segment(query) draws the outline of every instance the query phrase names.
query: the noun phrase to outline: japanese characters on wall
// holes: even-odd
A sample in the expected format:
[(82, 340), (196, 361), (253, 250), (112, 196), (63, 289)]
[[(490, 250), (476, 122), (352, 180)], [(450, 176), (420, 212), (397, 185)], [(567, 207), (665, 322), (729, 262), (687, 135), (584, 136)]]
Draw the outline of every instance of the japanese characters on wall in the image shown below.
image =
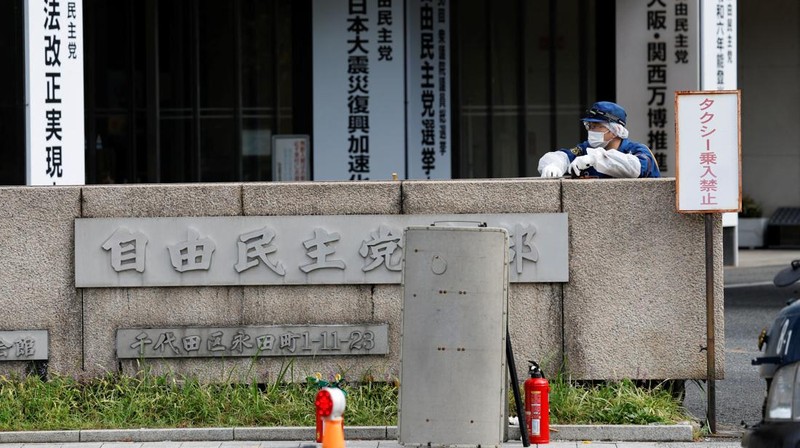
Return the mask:
[(674, 92), (678, 90), (696, 90), (699, 86), (699, 23), (700, 12), (698, 0), (620, 0), (616, 6), (617, 101), (626, 109), (628, 117), (627, 127), (630, 132), (630, 138), (645, 143), (653, 153), (663, 176), (675, 176)]
[(48, 360), (48, 330), (29, 330), (27, 331), (0, 331), (0, 362), (5, 361), (27, 361)]
[(83, 31), (82, 0), (29, 0), (24, 2), (25, 8), (26, 44), (26, 97), (27, 185), (81, 185), (85, 183), (84, 140), (84, 92), (82, 41)]
[(678, 138), (677, 209), (682, 212), (700, 212), (739, 211), (741, 202), (740, 102), (740, 91), (697, 91), (695, 92), (678, 92), (675, 99), (678, 119)]
[(737, 88), (737, 19), (736, 15), (737, 7), (737, 0), (714, 0), (702, 2), (702, 30), (701, 34), (702, 44), (701, 86), (702, 90), (732, 90)]
[(408, 62), (407, 66), (408, 104), (407, 118), (408, 136), (408, 179), (451, 179), (450, 106), (449, 0), (407, 0), (407, 21)]
[(124, 329), (116, 330), (116, 350), (118, 359), (209, 357), (329, 356), (342, 355), (386, 355), (388, 351), (388, 324), (371, 325), (307, 325), (251, 326), (228, 328), (200, 327)]
[(313, 143), (314, 151), (313, 180), (389, 180), (394, 172), (402, 179), (447, 179), (451, 178), (450, 99), (449, 0), (313, 0), (313, 105), (314, 122)]
[(405, 178), (404, 81), (403, 1), (398, 0), (313, 0), (313, 112), (314, 122), (313, 143), (314, 151), (313, 180), (370, 180), (391, 179), (393, 173)]
[(485, 222), (488, 226), (506, 228), (509, 233), (510, 282), (568, 282), (567, 214), (448, 215), (346, 215), (324, 216), (225, 217), (169, 218), (90, 218), (75, 220), (75, 281), (77, 287), (118, 287), (298, 284), (398, 284), (401, 280), (404, 229), (410, 226), (428, 226), (435, 223), (462, 222)]

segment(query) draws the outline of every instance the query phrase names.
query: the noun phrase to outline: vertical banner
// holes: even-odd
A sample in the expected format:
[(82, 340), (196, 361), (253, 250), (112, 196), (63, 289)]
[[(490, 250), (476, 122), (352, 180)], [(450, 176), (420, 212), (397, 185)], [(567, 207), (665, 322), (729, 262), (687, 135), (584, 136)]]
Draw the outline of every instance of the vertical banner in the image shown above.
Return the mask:
[(450, 66), (449, 0), (407, 0), (407, 93), (408, 99), (407, 122), (407, 145), (408, 179), (451, 179)]
[(84, 124), (83, 33), (82, 0), (25, 0), (26, 137), (27, 145), (26, 160), (27, 164), (26, 181), (28, 185), (81, 185), (85, 183), (85, 166), (84, 155), (85, 147)]
[(738, 212), (741, 208), (741, 154), (740, 121), (740, 91), (710, 91), (676, 92), (675, 99), (677, 139), (676, 152), (677, 156), (676, 195), (677, 211), (685, 213)]
[(313, 119), (314, 123), (313, 144), (313, 180), (366, 180), (391, 179), (393, 172), (405, 178), (404, 81), (403, 0), (313, 0)]
[(737, 7), (737, 0), (713, 0), (701, 2), (701, 41), (702, 56), (701, 69), (701, 90), (737, 90), (737, 19), (736, 15)]
[(674, 176), (676, 172), (674, 151), (675, 143), (674, 103), (673, 96), (676, 90), (697, 90), (699, 86), (699, 61), (700, 57), (699, 32), (699, 0), (618, 0), (616, 10), (617, 102), (626, 109), (631, 138), (644, 143), (651, 149), (658, 163), (662, 176)]

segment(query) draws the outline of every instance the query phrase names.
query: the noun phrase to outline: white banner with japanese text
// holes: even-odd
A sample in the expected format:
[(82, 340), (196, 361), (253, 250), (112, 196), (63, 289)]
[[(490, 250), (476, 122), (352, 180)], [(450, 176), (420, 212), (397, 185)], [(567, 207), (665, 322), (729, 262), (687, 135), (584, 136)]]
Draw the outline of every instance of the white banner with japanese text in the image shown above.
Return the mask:
[(402, 0), (313, 0), (313, 149), (313, 180), (389, 180), (395, 172), (401, 178), (405, 177), (405, 104), (403, 4)]
[(654, 154), (663, 177), (675, 176), (675, 132), (673, 95), (676, 90), (695, 90), (699, 88), (700, 33), (699, 0), (618, 0), (616, 6), (616, 101), (626, 110), (628, 119), (627, 124), (631, 139), (646, 144)]
[(407, 46), (408, 50), (407, 75), (408, 108), (407, 113), (407, 145), (408, 179), (451, 179), (450, 62), (449, 0), (407, 0)]
[(26, 113), (26, 181), (28, 185), (83, 185), (85, 181), (84, 90), (83, 67), (83, 15), (82, 0), (25, 0), (25, 51)]
[(737, 4), (736, 0), (714, 0), (701, 2), (701, 51), (701, 90), (732, 90), (737, 89)]
[(677, 128), (677, 143), (676, 150), (678, 166), (676, 176), (676, 197), (678, 212), (738, 212), (741, 208), (741, 145), (740, 122), (740, 91), (735, 91), (708, 91), (676, 92), (675, 101)]

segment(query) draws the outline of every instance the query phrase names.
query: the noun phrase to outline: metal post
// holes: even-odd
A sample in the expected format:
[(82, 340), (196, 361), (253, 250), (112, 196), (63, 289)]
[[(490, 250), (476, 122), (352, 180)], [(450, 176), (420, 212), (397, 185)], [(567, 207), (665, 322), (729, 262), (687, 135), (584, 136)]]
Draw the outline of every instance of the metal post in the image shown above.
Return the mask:
[(706, 315), (707, 337), (707, 400), (708, 404), (707, 411), (707, 418), (711, 433), (716, 433), (715, 372), (715, 323), (714, 300), (714, 268), (713, 239), (713, 213), (704, 213), (705, 229), (706, 287)]
[(520, 393), (519, 384), (510, 336), (510, 332), (507, 327), (506, 332), (506, 351), (507, 363), (511, 379), (511, 384), (514, 397), (520, 430), (522, 443), (525, 448), (529, 447), (531, 445), (527, 431), (527, 419), (522, 402)]

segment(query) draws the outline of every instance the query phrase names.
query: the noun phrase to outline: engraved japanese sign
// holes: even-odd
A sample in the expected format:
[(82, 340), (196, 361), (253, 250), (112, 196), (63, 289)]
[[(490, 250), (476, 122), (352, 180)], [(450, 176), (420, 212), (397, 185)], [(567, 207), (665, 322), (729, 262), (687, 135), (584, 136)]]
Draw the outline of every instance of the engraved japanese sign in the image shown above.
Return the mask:
[(136, 218), (76, 219), (75, 224), (75, 274), (77, 287), (115, 287), (318, 284), (396, 284), (401, 282), (403, 232), (406, 227), (448, 223), (464, 225), (479, 223), (507, 229), (510, 235), (509, 252), (510, 282), (567, 282), (568, 276), (567, 214), (489, 214), (483, 215), (365, 215), (248, 217)]
[(200, 327), (119, 329), (116, 335), (116, 345), (117, 357), (121, 359), (156, 358), (233, 357), (306, 356), (355, 355), (384, 355), (388, 353), (388, 324), (371, 325), (312, 325), (254, 326), (223, 328)]
[(25, 330), (23, 331), (0, 331), (0, 362), (5, 361), (23, 361), (44, 360), (48, 359), (48, 330)]

